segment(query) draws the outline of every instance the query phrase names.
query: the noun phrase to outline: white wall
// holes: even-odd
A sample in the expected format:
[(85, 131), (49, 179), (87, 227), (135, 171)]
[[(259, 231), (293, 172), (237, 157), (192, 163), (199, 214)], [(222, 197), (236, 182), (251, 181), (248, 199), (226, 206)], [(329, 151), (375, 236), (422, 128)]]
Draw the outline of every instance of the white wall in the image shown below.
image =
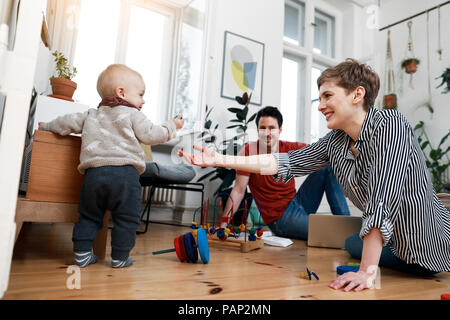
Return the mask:
[[(433, 145), (437, 146), (442, 136), (450, 129), (450, 94), (441, 94), (443, 87), (436, 89), (441, 80), (436, 78), (441, 75), (446, 68), (450, 67), (450, 38), (447, 33), (450, 28), (450, 4), (441, 8), (441, 44), (443, 51), (441, 61), (437, 53), (438, 45), (438, 9), (429, 12), (429, 45), (430, 73), (428, 76), (427, 50), (427, 15), (425, 14), (412, 19), (412, 37), (415, 55), (420, 61), (417, 72), (413, 76), (413, 89), (409, 87), (409, 76), (401, 69), (400, 65), (406, 54), (408, 37), (407, 21), (397, 25), (391, 28), (391, 42), (394, 66), (396, 77), (396, 91), (398, 98), (398, 110), (406, 116), (413, 127), (421, 120), (425, 122), (426, 129)], [(380, 10), (380, 27), (383, 27), (435, 6), (444, 1), (440, 0), (431, 0), (427, 1), (413, 0), (397, 0), (395, 1), (383, 1)], [(385, 55), (387, 39), (387, 29), (377, 33), (376, 42), (379, 64), (383, 69), (377, 70), (383, 79)], [(434, 115), (430, 113), (423, 105), (428, 99), (428, 77), (429, 75), (431, 84), (431, 96)], [(384, 94), (383, 80), (380, 93), (380, 98)]]

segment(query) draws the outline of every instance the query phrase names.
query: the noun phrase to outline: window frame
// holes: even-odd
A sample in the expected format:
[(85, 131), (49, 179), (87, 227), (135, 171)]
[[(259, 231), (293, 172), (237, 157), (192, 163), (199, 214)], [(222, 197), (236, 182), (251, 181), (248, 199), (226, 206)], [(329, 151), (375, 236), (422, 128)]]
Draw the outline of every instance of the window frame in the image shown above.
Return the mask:
[[(286, 4), (289, 6), (294, 7), (298, 9), (299, 13), (298, 18), (299, 16), (299, 21), (303, 21), (303, 24), (298, 26), (298, 30), (299, 38), (298, 40), (299, 44), (298, 46), (304, 46), (305, 42), (305, 23), (306, 11), (306, 7), (304, 2), (300, 0), (285, 0), (285, 6)], [(284, 39), (284, 33), (283, 35), (283, 41), (289, 43), (290, 43), (295, 46), (295, 44)], [(303, 12), (303, 16), (302, 18), (300, 14), (302, 12)]]
[[(325, 65), (320, 63), (316, 61), (313, 61), (311, 68), (311, 78), (312, 76), (312, 68), (314, 68), (320, 70), (322, 73), (328, 66), (329, 68), (329, 65)], [(310, 109), (309, 107), (311, 114), (312, 112), (312, 107), (313, 101), (311, 98), (310, 105)], [(310, 124), (312, 124), (312, 117), (311, 115)], [(312, 141), (311, 134), (310, 136), (310, 141)], [(310, 128), (310, 130), (310, 135), (312, 132)], [(323, 119), (325, 122), (326, 124), (326, 121), (327, 120)], [(320, 134), (318, 138), (322, 137), (321, 136)], [(320, 132), (320, 127), (319, 130)], [(313, 88), (309, 88), (311, 89)], [(313, 90), (309, 90), (311, 91)]]
[[(329, 55), (324, 55), (330, 57), (334, 57), (336, 49), (335, 48), (335, 43), (334, 43), (336, 36), (336, 26), (335, 28), (336, 21), (335, 17), (333, 17), (316, 8), (314, 18), (314, 22), (316, 17), (326, 22), (326, 29), (327, 31), (326, 36), (330, 38), (326, 45), (327, 46), (326, 51), (327, 52), (332, 53)], [(315, 28), (318, 25), (314, 25)], [(333, 26), (333, 22), (334, 24), (334, 29)]]
[[(196, 111), (198, 115), (198, 119), (192, 128), (188, 130), (182, 129), (178, 132), (178, 136), (182, 136), (187, 134), (201, 132), (203, 128), (198, 125), (203, 122), (206, 115), (206, 110), (202, 107), (205, 105), (206, 97), (206, 90), (205, 90), (207, 75), (207, 62), (206, 58), (209, 46), (209, 41), (210, 33), (209, 26), (210, 16), (212, 12), (211, 5), (212, 7), (211, 1), (205, 0), (203, 34), (202, 42), (203, 46), (201, 50), (202, 51), (200, 75), (201, 74), (198, 92), (198, 104), (196, 107)], [(175, 110), (175, 104), (177, 92), (177, 79), (178, 81), (177, 72), (179, 67), (182, 29), (184, 20), (185, 10), (180, 10), (180, 16), (177, 20), (177, 33), (174, 39), (176, 42), (176, 50), (173, 73), (172, 93), (170, 96), (169, 114), (174, 114)], [(183, 9), (188, 7), (193, 0), (190, 0)], [(194, 26), (195, 20), (189, 25)]]
[(126, 59), (126, 53), (128, 41), (128, 35), (130, 23), (131, 7), (135, 6), (149, 10), (164, 15), (169, 18), (168, 26), (165, 30), (166, 34), (164, 38), (172, 40), (164, 42), (165, 47), (162, 52), (166, 53), (162, 55), (163, 60), (162, 65), (163, 68), (160, 71), (161, 83), (159, 91), (160, 105), (165, 107), (162, 112), (158, 112), (158, 118), (151, 120), (157, 123), (161, 123), (166, 121), (171, 118), (171, 113), (173, 109), (173, 104), (175, 93), (176, 72), (178, 53), (178, 41), (181, 22), (181, 8), (173, 6), (168, 3), (149, 2), (142, 0), (121, 0), (120, 8), (121, 12), (119, 23), (119, 30), (116, 45), (115, 63), (125, 63)]
[[(305, 104), (300, 102), (304, 101), (306, 93), (304, 84), (307, 78), (306, 74), (307, 68), (306, 56), (304, 56), (294, 53), (288, 51), (284, 51), (282, 57), (296, 62), (300, 65), (299, 66), (297, 77), (297, 82), (300, 86), (297, 91), (296, 98), (296, 123), (302, 123), (302, 114), (305, 114), (306, 110), (305, 109)], [(297, 127), (295, 140), (302, 141), (304, 138), (306, 133), (303, 129), (300, 133)]]
[[(297, 119), (299, 124), (297, 128), (296, 140), (311, 143), (311, 87), (312, 69), (313, 65), (318, 65), (327, 67), (335, 65), (341, 61), (342, 53), (342, 12), (322, 0), (299, 0), (299, 2), (303, 2), (305, 6), (305, 23), (304, 46), (294, 44), (283, 39), (283, 58), (286, 54), (296, 57), (305, 59), (305, 67), (304, 78), (298, 80), (301, 86), (303, 82), (304, 87), (299, 89), (298, 97), (300, 97), (297, 107)], [(335, 20), (335, 31), (334, 35), (335, 51), (334, 57), (330, 57), (314, 51), (314, 21), (316, 9), (334, 18)], [(300, 93), (302, 89), (304, 94)], [(292, 0), (284, 0), (287, 2)]]
[[(113, 63), (126, 63), (127, 51), (132, 7), (135, 6), (140, 8), (147, 9), (153, 12), (164, 15), (168, 20), (165, 29), (164, 44), (160, 74), (159, 103), (161, 107), (156, 119), (151, 119), (156, 123), (162, 123), (167, 121), (174, 116), (175, 108), (175, 103), (177, 96), (177, 72), (179, 64), (182, 29), (184, 20), (185, 9), (189, 8), (192, 0), (157, 0), (153, 1), (141, 0), (119, 0), (119, 6), (120, 14), (117, 29), (117, 33)], [(199, 89), (197, 93), (198, 102), (193, 111), (199, 115), (197, 121), (202, 121), (204, 114), (202, 106), (206, 97), (204, 88), (206, 81), (206, 58), (209, 35), (209, 31), (208, 24), (210, 20), (211, 8), (210, 1), (205, 1), (202, 41), (202, 55), (201, 59), (202, 63), (202, 75), (200, 78)], [(192, 26), (198, 25), (195, 20), (196, 16), (191, 14), (191, 21), (187, 23)], [(181, 131), (178, 134), (179, 136), (196, 131), (194, 125), (194, 129)]]

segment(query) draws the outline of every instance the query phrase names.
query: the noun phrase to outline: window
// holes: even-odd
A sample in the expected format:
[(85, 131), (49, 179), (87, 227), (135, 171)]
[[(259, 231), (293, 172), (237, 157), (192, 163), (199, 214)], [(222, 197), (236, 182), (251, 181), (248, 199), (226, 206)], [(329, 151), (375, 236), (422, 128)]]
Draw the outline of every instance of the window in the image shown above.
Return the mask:
[[(300, 141), (308, 143), (316, 141), (328, 132), (326, 121), (323, 116), (318, 110), (318, 93), (316, 81), (322, 71), (326, 68), (339, 62), (334, 58), (339, 56), (336, 34), (336, 30), (340, 30), (341, 13), (336, 9), (325, 2), (312, 0), (285, 0), (284, 37), (283, 35), (284, 51), (282, 66), (282, 93), (280, 109), (283, 115), (284, 123), (281, 138), (290, 141)], [(312, 22), (307, 24), (306, 20)]]
[(74, 79), (77, 84), (77, 89), (74, 95), (74, 99), (88, 105), (97, 106), (100, 101), (96, 88), (97, 79), (100, 72), (106, 68), (106, 66), (115, 62), (115, 51), (118, 32), (118, 26), (120, 10), (120, 0), (109, 0), (89, 1), (83, 0), (81, 6), (77, 39), (74, 57), (74, 65), (78, 71), (77, 75)]
[(317, 87), (317, 80), (321, 73), (326, 67), (316, 65), (312, 67), (311, 78), (311, 135), (310, 142), (315, 142), (320, 138), (324, 136), (331, 130), (327, 128), (327, 123), (323, 115), (319, 112), (318, 108), (319, 104), (319, 91)]
[(172, 52), (172, 45), (167, 39), (173, 38), (173, 16), (163, 13), (132, 5), (130, 13), (128, 37), (126, 46), (125, 59), (125, 64), (141, 73), (144, 79), (146, 85), (146, 89), (144, 97), (145, 104), (142, 110), (148, 118), (156, 122), (162, 122), (167, 119), (167, 115), (164, 111), (164, 106), (169, 105), (170, 71), (170, 67), (172, 62), (170, 54), (166, 54)]
[(287, 0), (285, 4), (284, 34), (284, 40), (293, 44), (296, 45), (304, 46), (304, 28), (305, 10), (305, 6), (302, 2)]
[(154, 2), (138, 0), (98, 0), (94, 1), (82, 0), (81, 5), (77, 39), (74, 57), (74, 64), (78, 70), (78, 74), (74, 80), (78, 85), (74, 98), (79, 102), (96, 107), (100, 101), (96, 88), (98, 75), (109, 65), (115, 63), (125, 64), (139, 72), (143, 76), (146, 87), (142, 112), (155, 123), (161, 123), (181, 112), (185, 119), (185, 130), (191, 129), (197, 118), (201, 97), (202, 74), (204, 42), (205, 10), (206, 5), (205, 0), (193, 0), (185, 9), (173, 7), (169, 1), (165, 6), (164, 1)]
[(205, 0), (193, 0), (183, 13), (178, 61), (176, 91), (174, 110), (174, 115), (182, 113), (185, 120), (183, 131), (188, 131), (194, 128), (194, 124), (198, 121), (201, 108), (202, 101), (201, 97), (202, 93), (203, 58), (205, 26), (205, 13), (206, 5)]
[(281, 104), (280, 111), (283, 116), (283, 129), (280, 138), (289, 141), (296, 141), (298, 137), (297, 130), (298, 116), (305, 113), (299, 110), (302, 108), (301, 100), (299, 94), (304, 86), (305, 63), (303, 59), (288, 55), (284, 55), (282, 63), (282, 83)]
[(314, 51), (321, 54), (331, 57), (335, 56), (334, 50), (335, 28), (335, 19), (331, 16), (326, 14), (321, 11), (316, 9), (315, 11), (314, 24)]

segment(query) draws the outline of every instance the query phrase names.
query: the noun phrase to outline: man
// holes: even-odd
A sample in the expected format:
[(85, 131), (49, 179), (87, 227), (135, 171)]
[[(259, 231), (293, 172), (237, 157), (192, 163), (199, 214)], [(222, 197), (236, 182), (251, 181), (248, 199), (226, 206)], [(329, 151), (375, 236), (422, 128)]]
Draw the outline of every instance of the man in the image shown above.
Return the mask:
[[(333, 214), (340, 215), (350, 215), (344, 194), (330, 166), (309, 175), (296, 193), (294, 178), (286, 184), (280, 181), (276, 182), (271, 175), (264, 175), (237, 170), (236, 181), (223, 211), (230, 216), (231, 210), (235, 213), (246, 193), (247, 186), (249, 186), (252, 196), (257, 199), (256, 204), (261, 204), (261, 215), (264, 221), (276, 236), (306, 240), (308, 235), (308, 214), (316, 212), (319, 206), (324, 192), (326, 193), (328, 202)], [(282, 115), (277, 108), (269, 106), (258, 111), (256, 119), (258, 134), (258, 141), (247, 144), (239, 152), (238, 156), (246, 156), (259, 154), (282, 153), (303, 148), (307, 144), (298, 142), (290, 142), (279, 140), (283, 121)], [(226, 223), (222, 223), (221, 227), (226, 227)]]

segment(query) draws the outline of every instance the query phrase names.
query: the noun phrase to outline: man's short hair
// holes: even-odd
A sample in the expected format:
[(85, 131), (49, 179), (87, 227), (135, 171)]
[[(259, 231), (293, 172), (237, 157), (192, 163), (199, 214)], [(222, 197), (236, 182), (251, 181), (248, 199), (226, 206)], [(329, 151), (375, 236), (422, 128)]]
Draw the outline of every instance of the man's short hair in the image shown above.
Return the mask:
[(255, 120), (256, 122), (257, 128), (259, 125), (259, 121), (261, 117), (272, 117), (277, 119), (278, 124), (280, 128), (282, 127), (283, 119), (282, 115), (279, 110), (275, 107), (270, 106), (266, 106), (258, 112)]
[(380, 79), (376, 72), (372, 70), (370, 66), (360, 63), (354, 59), (349, 58), (343, 62), (333, 67), (328, 68), (324, 70), (317, 80), (317, 84), (319, 91), (321, 86), (324, 82), (331, 81), (336, 82), (336, 85), (345, 89), (347, 94), (359, 86), (365, 87), (364, 104), (365, 111), (373, 107), (380, 87)]

